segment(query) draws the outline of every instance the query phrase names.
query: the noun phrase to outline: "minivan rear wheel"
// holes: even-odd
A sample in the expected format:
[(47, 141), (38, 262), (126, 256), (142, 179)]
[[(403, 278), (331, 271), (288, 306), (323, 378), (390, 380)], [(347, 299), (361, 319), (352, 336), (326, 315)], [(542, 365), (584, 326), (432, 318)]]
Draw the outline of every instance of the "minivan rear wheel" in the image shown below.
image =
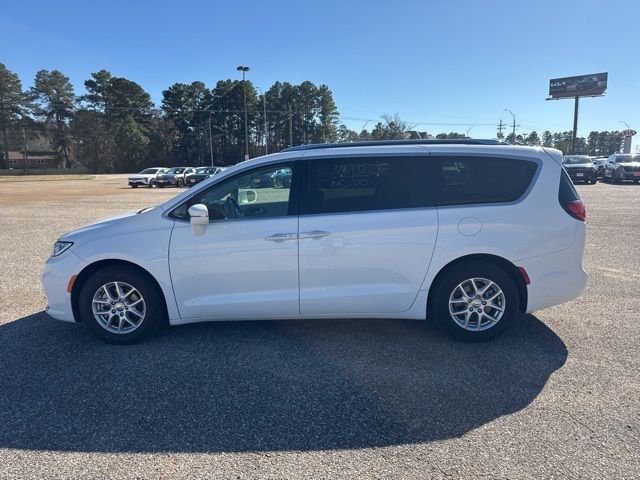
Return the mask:
[(513, 322), (519, 311), (519, 296), (517, 288), (510, 275), (501, 268), (489, 262), (474, 261), (456, 265), (445, 271), (435, 287), (432, 312), (438, 324), (451, 335), (461, 340), (474, 342), (490, 340), (504, 332)]
[(151, 334), (167, 320), (162, 296), (157, 287), (144, 273), (127, 266), (110, 266), (93, 273), (82, 286), (78, 300), (78, 308), (81, 319), (94, 335), (106, 342), (116, 344), (127, 344), (136, 343)]

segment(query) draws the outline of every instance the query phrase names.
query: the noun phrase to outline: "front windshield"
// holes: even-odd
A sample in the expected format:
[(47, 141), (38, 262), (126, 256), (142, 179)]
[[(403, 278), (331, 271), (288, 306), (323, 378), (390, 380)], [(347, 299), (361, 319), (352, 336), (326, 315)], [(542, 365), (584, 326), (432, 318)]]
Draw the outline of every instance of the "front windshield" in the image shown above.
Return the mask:
[(593, 163), (591, 158), (587, 156), (568, 156), (564, 158), (563, 163), (566, 164), (589, 164)]
[(171, 174), (180, 174), (186, 169), (182, 167), (175, 167), (177, 168), (172, 168), (167, 171), (166, 173)]
[(206, 173), (207, 173), (207, 168), (209, 167), (199, 167), (195, 169), (195, 173), (201, 173), (199, 174)]
[(140, 172), (140, 174), (155, 174), (160, 169), (154, 168), (147, 168)]

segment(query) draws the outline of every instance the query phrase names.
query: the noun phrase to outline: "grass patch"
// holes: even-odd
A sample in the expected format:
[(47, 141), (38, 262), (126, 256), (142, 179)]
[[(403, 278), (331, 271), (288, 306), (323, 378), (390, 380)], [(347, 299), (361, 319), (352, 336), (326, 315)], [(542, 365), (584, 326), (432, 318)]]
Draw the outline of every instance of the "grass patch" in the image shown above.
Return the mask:
[(62, 175), (20, 175), (0, 176), (0, 182), (21, 182), (44, 181), (78, 180), (90, 180), (95, 178), (95, 175), (81, 174), (64, 174)]

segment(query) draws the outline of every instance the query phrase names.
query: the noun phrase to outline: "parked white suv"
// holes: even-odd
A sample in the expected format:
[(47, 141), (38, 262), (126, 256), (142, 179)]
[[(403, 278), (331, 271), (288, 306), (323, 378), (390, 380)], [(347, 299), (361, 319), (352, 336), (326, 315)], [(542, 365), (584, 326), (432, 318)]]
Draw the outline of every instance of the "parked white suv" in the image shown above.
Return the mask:
[(136, 188), (139, 186), (145, 186), (152, 187), (156, 185), (156, 178), (158, 174), (161, 174), (168, 170), (168, 169), (161, 167), (153, 167), (151, 168), (147, 168), (137, 174), (128, 177), (128, 183), (132, 188)]
[[(451, 334), (465, 340), (485, 340), (503, 332), (520, 312), (531, 312), (574, 299), (584, 290), (587, 276), (581, 265), (585, 239), (585, 208), (563, 167), (559, 150), (510, 146), (491, 141), (457, 140), (362, 143), (303, 146), (237, 164), (161, 205), (84, 227), (60, 237), (44, 270), (43, 281), (49, 302), (46, 311), (56, 319), (83, 323), (106, 342), (134, 343), (167, 322), (172, 325), (213, 320), (339, 318), (433, 318)], [(292, 182), (276, 187), (253, 189), (254, 179), (290, 168)]]

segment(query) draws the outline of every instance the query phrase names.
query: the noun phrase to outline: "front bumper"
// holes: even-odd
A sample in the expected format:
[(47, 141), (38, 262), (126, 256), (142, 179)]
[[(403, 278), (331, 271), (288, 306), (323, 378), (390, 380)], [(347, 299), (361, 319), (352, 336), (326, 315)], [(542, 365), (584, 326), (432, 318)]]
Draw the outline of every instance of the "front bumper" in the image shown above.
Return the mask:
[(177, 184), (177, 180), (175, 179), (158, 179), (157, 178), (156, 183), (158, 186), (176, 186)]
[(129, 178), (127, 183), (131, 186), (135, 185), (142, 186), (148, 186), (149, 184), (149, 180), (145, 178)]
[(75, 322), (71, 302), (71, 294), (67, 291), (67, 287), (71, 278), (75, 275), (79, 274), (87, 264), (72, 252), (73, 246), (69, 250), (56, 257), (52, 257), (47, 260), (41, 280), (47, 299), (46, 313), (55, 319), (70, 322)]

